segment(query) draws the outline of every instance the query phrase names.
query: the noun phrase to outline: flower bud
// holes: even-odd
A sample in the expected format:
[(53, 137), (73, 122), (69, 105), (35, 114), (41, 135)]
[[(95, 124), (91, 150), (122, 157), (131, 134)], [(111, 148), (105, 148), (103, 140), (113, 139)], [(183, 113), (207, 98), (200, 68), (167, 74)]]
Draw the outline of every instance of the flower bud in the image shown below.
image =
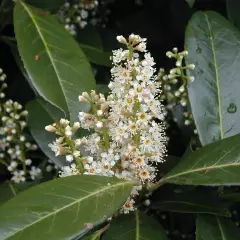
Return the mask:
[(102, 116), (103, 115), (103, 111), (102, 110), (98, 110), (97, 112), (97, 116)]
[(82, 102), (88, 102), (88, 100), (84, 97), (81, 95), (79, 97), (79, 101)]
[(98, 128), (102, 128), (103, 127), (103, 123), (100, 121), (99, 120), (96, 124), (97, 129)]
[(89, 94), (87, 92), (83, 92), (82, 95), (84, 98), (89, 99)]
[(56, 128), (54, 126), (50, 125), (49, 125), (45, 127), (45, 130), (49, 132), (55, 132), (56, 130)]
[(76, 132), (74, 131), (77, 131), (80, 127), (80, 123), (79, 122), (76, 122), (73, 124), (72, 131)]
[(123, 44), (127, 44), (127, 42), (125, 38), (121, 35), (119, 36), (117, 36), (117, 41)]

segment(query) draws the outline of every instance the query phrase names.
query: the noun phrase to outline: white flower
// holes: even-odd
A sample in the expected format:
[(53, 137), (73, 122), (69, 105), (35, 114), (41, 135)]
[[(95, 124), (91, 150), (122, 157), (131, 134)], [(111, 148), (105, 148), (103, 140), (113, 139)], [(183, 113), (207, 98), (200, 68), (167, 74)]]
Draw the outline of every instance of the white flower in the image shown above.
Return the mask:
[(50, 149), (55, 153), (55, 156), (57, 156), (61, 155), (64, 151), (64, 149), (61, 145), (61, 144), (56, 143), (58, 142), (54, 142), (47, 145), (51, 148)]
[(134, 205), (135, 201), (133, 199), (129, 198), (128, 199), (126, 202), (123, 206), (121, 210), (121, 212), (125, 213), (123, 214), (127, 214), (131, 211), (134, 211), (135, 209)]
[(41, 169), (34, 166), (32, 166), (30, 171), (29, 172), (30, 175), (32, 180), (34, 180), (39, 177), (40, 177), (41, 173)]
[(66, 161), (71, 162), (75, 159), (74, 158), (73, 155), (66, 155)]
[(60, 173), (59, 171), (59, 176), (60, 178), (69, 176), (74, 175), (75, 175), (79, 174), (79, 170), (76, 168), (76, 164), (72, 163), (74, 164), (69, 165), (71, 166), (66, 166), (62, 167)]
[(26, 159), (25, 161), (26, 165), (29, 165), (27, 166), (31, 165), (32, 161), (31, 159)]
[(96, 124), (97, 129), (98, 128), (102, 128), (103, 127), (103, 123), (100, 121), (99, 120)]
[(82, 9), (80, 12), (81, 17), (82, 19), (86, 19), (88, 16), (88, 12), (86, 10)]
[(25, 175), (24, 171), (14, 171), (13, 174), (13, 178), (12, 176), (11, 180), (16, 183), (25, 182)]

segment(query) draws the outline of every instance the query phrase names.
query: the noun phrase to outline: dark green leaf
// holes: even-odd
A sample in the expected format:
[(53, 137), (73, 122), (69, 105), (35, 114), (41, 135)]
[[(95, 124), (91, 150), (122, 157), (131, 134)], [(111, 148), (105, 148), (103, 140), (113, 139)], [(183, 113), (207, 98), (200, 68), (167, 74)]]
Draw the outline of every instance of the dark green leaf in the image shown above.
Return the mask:
[(79, 103), (78, 96), (84, 91), (89, 91), (96, 88), (94, 79), (90, 65), (81, 49), (71, 36), (57, 20), (56, 18), (48, 14), (40, 15), (41, 10), (30, 6), (21, 1), (16, 3), (14, 14), (14, 18), (15, 32), (19, 50), (21, 56), (25, 67), (36, 89), (41, 96), (52, 104), (63, 110), (68, 117), (70, 115), (71, 121), (76, 121), (78, 112), (81, 110), (87, 111), (89, 108), (89, 104)]
[(233, 222), (224, 218), (214, 216), (204, 215), (200, 215), (197, 217), (196, 228), (196, 240), (239, 240), (240, 233), (240, 229), (235, 226)]
[(100, 49), (89, 45), (85, 45), (80, 43), (81, 44), (79, 44), (81, 48), (84, 52), (87, 57), (88, 57), (89, 61), (98, 65), (107, 66), (107, 67), (111, 67), (112, 65), (110, 58), (110, 56), (113, 54), (110, 52), (104, 52), (104, 51)]
[(225, 194), (221, 195), (222, 198), (228, 200), (230, 200), (236, 202), (240, 202), (240, 193), (227, 193), (229, 194)]
[(13, 18), (12, 14), (13, 16), (13, 12), (14, 2), (12, 1), (6, 0), (2, 0), (0, 4), (0, 31), (2, 31), (7, 25), (12, 23)]
[(198, 189), (193, 190), (177, 192), (173, 192), (172, 190), (167, 192), (163, 192), (160, 190), (153, 195), (158, 195), (153, 202), (152, 200), (151, 208), (166, 211), (185, 213), (208, 213), (222, 216), (231, 217), (230, 213), (224, 204), (220, 202), (220, 199), (213, 195), (210, 191)]
[(28, 125), (31, 133), (38, 145), (47, 157), (49, 157), (56, 164), (60, 167), (61, 167), (67, 164), (66, 163), (65, 159), (61, 156), (55, 157), (55, 155), (48, 146), (49, 143), (53, 142), (56, 138), (55, 134), (47, 132), (44, 127), (53, 123), (63, 117), (63, 113), (57, 108), (45, 101), (41, 99), (37, 99), (39, 100), (34, 100), (27, 103), (26, 108), (29, 114), (28, 115)]
[(107, 51), (104, 49), (102, 39), (98, 32), (97, 28), (91, 27), (92, 26), (87, 26), (86, 28), (79, 31), (78, 34), (77, 39), (79, 43), (81, 48), (84, 52), (87, 57), (88, 57), (89, 61), (98, 65), (107, 66), (107, 67), (111, 67), (111, 62), (110, 57), (113, 53), (111, 51)]
[(107, 84), (97, 84), (97, 91), (100, 93), (104, 94), (108, 94), (110, 90), (111, 89), (109, 89)]
[(195, 0), (185, 0), (188, 4), (190, 8), (192, 8), (195, 2)]
[(64, 4), (65, 0), (25, 0), (27, 3), (39, 8), (40, 8), (51, 11), (55, 12), (55, 11), (59, 10), (62, 5)]
[(14, 197), (21, 192), (39, 183), (39, 181), (36, 181), (32, 182), (28, 182), (16, 184), (17, 183), (6, 182), (1, 184), (0, 187), (0, 193), (1, 191), (0, 198), (0, 205), (6, 201)]
[(163, 240), (167, 240), (164, 229), (161, 226), (157, 221), (141, 212), (137, 211), (135, 212), (130, 214), (122, 215), (118, 216), (111, 224), (109, 228), (103, 236), (103, 240), (128, 240), (132, 239), (137, 240), (141, 240), (145, 239), (152, 240), (160, 239)]
[(100, 240), (102, 233), (101, 231), (99, 231), (95, 232), (95, 233), (88, 236), (86, 236), (80, 239), (85, 240)]
[(86, 232), (97, 224), (101, 223), (111, 216), (123, 205), (130, 193), (133, 186), (133, 182), (126, 181), (113, 178), (98, 176), (93, 176), (80, 175), (76, 176), (72, 176), (50, 181), (44, 183), (25, 191), (16, 197), (7, 202), (0, 207), (0, 239), (16, 239), (20, 240), (45, 239), (51, 240), (68, 239), (80, 234), (80, 232)]
[(169, 155), (164, 158), (165, 160), (166, 161), (162, 163), (160, 169), (159, 167), (159, 171), (158, 175), (162, 177), (163, 176), (165, 175), (176, 166), (180, 159), (180, 158), (175, 156)]
[(239, 13), (240, 5), (240, 1), (236, 0), (226, 0), (226, 4), (227, 8), (228, 17), (239, 30), (240, 28), (240, 18)]
[(240, 168), (240, 134), (232, 137), (222, 140), (206, 146), (192, 153), (188, 154), (182, 158), (178, 164), (165, 176), (159, 181), (158, 185), (159, 185), (165, 182), (179, 184), (202, 185), (240, 185), (240, 173), (239, 175)]
[(10, 38), (6, 37), (0, 37), (0, 39), (2, 39), (11, 49), (12, 54), (19, 68), (22, 73), (22, 74), (27, 81), (34, 93), (37, 97), (38, 94), (32, 83), (32, 82), (29, 77), (25, 69), (22, 61), (20, 57), (18, 49), (16, 44), (15, 39)]
[(238, 124), (240, 119), (240, 97), (238, 89), (240, 88), (240, 82), (238, 78), (240, 74), (240, 60), (239, 56), (240, 46), (240, 33), (232, 24), (216, 12), (197, 12), (192, 17), (187, 27), (185, 39), (185, 47), (189, 54), (186, 60), (186, 64), (196, 64), (196, 70), (187, 72), (190, 75), (194, 75), (195, 79), (193, 83), (189, 83), (188, 91), (193, 115), (202, 146), (240, 133), (240, 124)]

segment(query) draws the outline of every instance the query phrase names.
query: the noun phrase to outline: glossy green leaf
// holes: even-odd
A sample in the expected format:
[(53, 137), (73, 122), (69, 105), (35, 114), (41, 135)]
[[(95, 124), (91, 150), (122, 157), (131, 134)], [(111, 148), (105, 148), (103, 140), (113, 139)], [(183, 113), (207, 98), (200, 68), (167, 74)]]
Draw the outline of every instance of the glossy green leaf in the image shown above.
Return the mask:
[(240, 134), (211, 144), (210, 144), (198, 150), (183, 157), (177, 165), (165, 176), (158, 182), (158, 186), (165, 182), (178, 184), (201, 185), (240, 185), (240, 173), (239, 175), (240, 167)]
[(185, 0), (188, 4), (191, 9), (194, 5), (195, 3), (195, 0)]
[(240, 5), (240, 1), (236, 0), (226, 0), (226, 5), (227, 9), (228, 17), (239, 30), (240, 28), (240, 18), (239, 13)]
[(236, 227), (236, 225), (230, 220), (220, 217), (205, 215), (200, 215), (197, 217), (196, 226), (196, 240), (239, 240), (240, 233), (240, 229)]
[(240, 33), (233, 25), (219, 14), (215, 12), (210, 12), (198, 12), (193, 15), (187, 27), (185, 38), (185, 48), (190, 53), (186, 59), (186, 64), (196, 64), (196, 69), (187, 73), (195, 77), (194, 83), (189, 83), (188, 91), (193, 115), (202, 146), (240, 133), (240, 104), (240, 97), (239, 93), (240, 83), (239, 79), (240, 71), (239, 67), (240, 63), (239, 53), (240, 49)]
[(197, 189), (186, 191), (176, 192), (172, 191), (162, 192), (161, 189), (153, 195), (153, 199), (150, 206), (153, 209), (157, 209), (163, 211), (177, 212), (184, 213), (207, 213), (222, 216), (230, 217), (231, 215), (227, 208), (226, 204), (220, 201), (222, 200), (215, 196), (209, 191), (201, 189)]
[(64, 157), (60, 156), (56, 157), (55, 155), (48, 146), (49, 143), (53, 142), (56, 138), (55, 134), (48, 132), (45, 130), (45, 126), (49, 125), (55, 122), (55, 121), (59, 121), (62, 116), (63, 118), (63, 113), (57, 108), (45, 101), (41, 99), (39, 99), (28, 102), (26, 106), (26, 110), (28, 111), (28, 124), (31, 134), (38, 145), (45, 155), (51, 159), (56, 164), (60, 167), (66, 165), (66, 161), (65, 161)]
[(133, 185), (133, 182), (116, 179), (102, 176), (79, 175), (62, 178), (44, 183), (25, 191), (16, 197), (7, 202), (0, 207), (0, 239), (22, 240), (43, 239), (53, 240), (66, 239), (70, 239), (82, 232), (86, 232), (96, 225), (104, 221), (111, 216), (123, 205), (130, 193)]
[(103, 240), (128, 240), (132, 239), (137, 240), (144, 240), (142, 239), (155, 240), (157, 239), (162, 240), (167, 240), (168, 238), (166, 237), (164, 229), (161, 226), (156, 220), (148, 216), (141, 212), (137, 211), (133, 212), (135, 213), (121, 215), (119, 216), (111, 223), (109, 228), (103, 236)]
[(30, 6), (22, 1), (16, 3), (14, 11), (14, 24), (16, 37), (19, 50), (21, 56), (25, 67), (36, 89), (41, 96), (52, 104), (62, 109), (67, 116), (73, 121), (77, 119), (77, 115), (80, 110), (88, 111), (89, 105), (83, 103), (79, 103), (78, 96), (84, 91), (89, 91), (96, 88), (95, 82), (89, 62), (80, 48), (73, 38), (58, 21), (56, 18), (46, 13), (43, 15), (40, 14), (41, 10)]
[(54, 11), (52, 12), (59, 10), (62, 5), (64, 4), (65, 0), (25, 0), (27, 3), (36, 7), (51, 11)]

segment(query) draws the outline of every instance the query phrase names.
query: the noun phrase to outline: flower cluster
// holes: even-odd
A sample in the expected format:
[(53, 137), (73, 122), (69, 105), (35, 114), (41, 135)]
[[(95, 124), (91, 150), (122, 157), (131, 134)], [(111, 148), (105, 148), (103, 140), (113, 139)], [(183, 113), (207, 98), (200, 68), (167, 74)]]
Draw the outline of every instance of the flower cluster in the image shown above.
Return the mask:
[(186, 66), (183, 66), (183, 62), (184, 58), (188, 55), (188, 51), (178, 52), (178, 48), (173, 48), (173, 52), (169, 51), (166, 53), (166, 57), (175, 59), (176, 63), (175, 64), (175, 68), (171, 69), (167, 75), (164, 69), (160, 68), (158, 75), (158, 79), (161, 84), (161, 87), (163, 92), (160, 98), (163, 102), (164, 100), (166, 104), (164, 108), (164, 115), (167, 116), (169, 112), (175, 105), (179, 104), (183, 107), (184, 111), (185, 125), (189, 125), (194, 122), (189, 108), (189, 102), (187, 92), (187, 83), (194, 81), (194, 76), (185, 76), (185, 70), (189, 69), (190, 70), (195, 70), (195, 64), (190, 64)]
[[(157, 168), (157, 163), (161, 163), (166, 153), (166, 149), (165, 144), (166, 140), (165, 133), (165, 128), (162, 124), (163, 119), (162, 106), (161, 102), (155, 98), (161, 93), (160, 85), (155, 76), (154, 60), (146, 49), (146, 40), (137, 35), (131, 34), (127, 40), (122, 36), (118, 36), (117, 40), (128, 48), (113, 51), (113, 68), (111, 69), (112, 79), (109, 85), (110, 93), (107, 98), (102, 94), (98, 94), (93, 90), (89, 93), (84, 92), (79, 98), (79, 102), (86, 102), (91, 104), (91, 109), (89, 113), (83, 112), (79, 112), (79, 122), (75, 123), (71, 126), (68, 120), (62, 119), (57, 123), (45, 127), (47, 131), (53, 132), (59, 136), (54, 143), (48, 145), (54, 151), (56, 156), (61, 155), (65, 155), (67, 160), (72, 165), (64, 167), (60, 173), (61, 177), (82, 173), (109, 176), (135, 181), (137, 183), (133, 190), (131, 195), (122, 208), (122, 212), (127, 213), (134, 209), (135, 198), (146, 184), (154, 181), (156, 176)], [(89, 135), (81, 138), (74, 137), (79, 128), (89, 130)]]
[(36, 145), (31, 143), (27, 138), (24, 132), (26, 125), (26, 121), (27, 111), (23, 109), (22, 105), (15, 101), (11, 100), (5, 100), (5, 93), (2, 91), (7, 88), (7, 83), (5, 83), (6, 76), (0, 68), (0, 80), (2, 83), (0, 90), (0, 96), (2, 100), (0, 104), (0, 156), (0, 163), (6, 166), (12, 176), (11, 180), (16, 183), (24, 182), (28, 179), (34, 180), (41, 175), (41, 169), (38, 168), (32, 165), (32, 159), (28, 158), (29, 151), (33, 151), (37, 149)]
[(57, 15), (61, 22), (65, 24), (65, 28), (73, 35), (77, 35), (77, 30), (78, 28), (82, 29), (84, 28), (89, 24), (94, 26), (98, 25), (105, 26), (104, 21), (105, 23), (106, 17), (109, 13), (110, 10), (106, 7), (110, 1), (108, 0), (103, 1), (101, 5), (101, 9), (104, 11), (100, 13), (99, 3), (98, 0), (77, 0), (71, 1), (67, 0), (63, 6), (60, 9)]

